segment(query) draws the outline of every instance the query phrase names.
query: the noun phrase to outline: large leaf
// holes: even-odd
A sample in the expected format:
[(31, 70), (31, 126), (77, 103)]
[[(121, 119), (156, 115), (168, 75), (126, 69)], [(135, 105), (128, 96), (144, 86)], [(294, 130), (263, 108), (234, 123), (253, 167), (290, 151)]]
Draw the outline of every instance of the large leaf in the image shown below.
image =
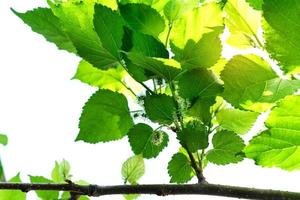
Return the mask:
[(300, 73), (300, 29), (299, 30), (300, 22), (300, 2), (295, 0), (265, 0), (263, 5), (264, 17), (265, 19), (263, 24), (264, 32), (264, 37), (266, 41), (266, 50), (270, 53), (272, 58), (278, 60), (280, 64), (284, 71), (292, 73)]
[(245, 149), (246, 156), (255, 160), (257, 164), (266, 167), (278, 167), (287, 170), (291, 170), (300, 169), (300, 105), (300, 98), (299, 94), (294, 96), (289, 96), (282, 100), (276, 108), (272, 110), (266, 122), (266, 126), (270, 129), (263, 132), (251, 140), (249, 145)]
[(214, 74), (210, 71), (206, 69), (195, 69), (185, 73), (181, 76), (178, 79), (178, 87), (179, 95), (184, 98), (192, 100), (193, 98), (198, 97), (204, 98), (211, 97), (215, 97), (215, 96), (223, 91), (223, 87), (222, 86), (219, 82)]
[(114, 140), (120, 139), (126, 135), (131, 127), (133, 126), (133, 122), (129, 112), (128, 105), (126, 98), (121, 94), (107, 90), (99, 90), (93, 94), (84, 107), (80, 119), (79, 126), (80, 130), (79, 134), (76, 139), (76, 141), (81, 140), (90, 143), (104, 142)]
[(195, 174), (193, 168), (191, 167), (189, 159), (182, 153), (177, 153), (175, 154), (174, 154), (171, 160), (168, 164), (168, 172), (171, 178), (170, 181), (172, 183), (185, 183), (192, 179)]
[[(249, 5), (245, 0), (228, 0), (224, 8), (225, 14), (225, 23), (229, 30), (231, 34), (228, 40), (234, 42), (228, 42), (232, 45), (237, 47), (246, 46), (250, 47), (254, 44), (259, 42), (257, 34), (260, 23), (261, 16), (260, 12), (255, 10), (251, 7)], [(255, 45), (261, 45), (260, 43)]]
[[(42, 199), (43, 200), (51, 200), (58, 199), (59, 195), (59, 191), (39, 191), (37, 190), (36, 192), (38, 197)], [(52, 183), (54, 182), (44, 177), (40, 176), (30, 176), (30, 179), (31, 183), (43, 183), (47, 184)]]
[(261, 112), (266, 110), (272, 106), (274, 102), (290, 94), (293, 94), (300, 86), (300, 80), (284, 80), (279, 78), (272, 69), (269, 64), (259, 57), (254, 55), (247, 55), (245, 56), (235, 56), (226, 64), (225, 68), (222, 72), (221, 77), (224, 82), (225, 91), (224, 92), (224, 98), (230, 103), (236, 107), (241, 107), (255, 111)]
[(118, 61), (112, 54), (103, 47), (101, 42), (97, 34), (94, 29), (93, 21), (94, 13), (94, 7), (96, 0), (89, 0), (81, 1), (69, 0), (71, 1), (66, 1), (55, 4), (48, 1), (54, 14), (60, 19), (64, 29), (73, 43), (76, 48), (79, 55), (94, 66), (100, 69), (107, 69), (113, 66), (117, 65)]
[(213, 149), (212, 149), (207, 152), (207, 157), (208, 161), (219, 165), (225, 165), (231, 163), (236, 163), (242, 160), (243, 160), (243, 155), (242, 157), (241, 153), (245, 146), (243, 141), (238, 135), (233, 132), (227, 131), (220, 131), (215, 134), (212, 141), (213, 145)]
[(125, 23), (124, 24), (122, 17), (116, 12), (118, 11), (114, 11), (107, 7), (100, 4), (96, 4), (95, 6), (94, 23), (95, 30), (97, 33), (101, 41), (103, 47), (111, 53), (116, 59), (121, 60), (120, 55), (120, 51), (122, 46), (123, 32), (123, 27)]
[(174, 52), (178, 51), (177, 47), (182, 50), (186, 45), (189, 40), (195, 41), (195, 43), (199, 41), (203, 34), (206, 33), (211, 32), (213, 27), (218, 27), (223, 26), (223, 22), (222, 13), (221, 9), (217, 3), (208, 3), (187, 12), (179, 19), (174, 22), (170, 37), (172, 50)]
[[(4, 200), (26, 200), (26, 193), (23, 192), (19, 190), (0, 190), (0, 198)], [(14, 177), (12, 178), (7, 182), (17, 183), (21, 183), (20, 174), (18, 174)]]
[(216, 116), (219, 124), (222, 129), (225, 129), (240, 134), (244, 134), (248, 132), (251, 129), (255, 122), (259, 114), (255, 112), (245, 111), (244, 111), (237, 109), (224, 109), (220, 111), (219, 111)]
[(138, 180), (144, 175), (145, 171), (144, 161), (142, 156), (139, 155), (128, 158), (124, 163), (123, 163), (121, 172), (125, 183), (128, 182), (133, 185), (137, 184)]
[(149, 95), (145, 97), (144, 101), (144, 105), (146, 113), (150, 120), (164, 124), (172, 124), (176, 115), (176, 108), (174, 100), (171, 97), (164, 94), (160, 94), (158, 95)]
[(169, 142), (168, 136), (165, 132), (161, 131), (154, 131), (151, 127), (146, 124), (141, 123), (136, 125), (129, 131), (128, 136), (129, 142), (131, 146), (132, 150), (136, 155), (141, 154), (145, 158), (150, 158), (157, 157), (162, 150), (167, 146), (168, 140)]
[(66, 50), (70, 52), (76, 53), (76, 50), (67, 34), (64, 32), (61, 23), (57, 17), (52, 13), (51, 9), (47, 8), (38, 8), (31, 11), (29, 11), (25, 13), (20, 13), (13, 10), (14, 13), (23, 20), (26, 24), (30, 26), (33, 31), (38, 33), (44, 36), (46, 40), (55, 44), (60, 49)]
[(156, 10), (147, 5), (143, 4), (127, 4), (123, 5), (120, 5), (119, 9), (120, 9), (121, 14), (129, 26), (134, 30), (157, 37), (164, 30), (165, 24), (164, 20)]

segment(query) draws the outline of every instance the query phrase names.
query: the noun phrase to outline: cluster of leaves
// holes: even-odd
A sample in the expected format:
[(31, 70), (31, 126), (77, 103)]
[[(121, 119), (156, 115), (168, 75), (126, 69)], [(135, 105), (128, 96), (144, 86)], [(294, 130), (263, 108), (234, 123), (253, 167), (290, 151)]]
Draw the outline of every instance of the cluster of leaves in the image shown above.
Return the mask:
[[(231, 0), (226, 1), (208, 0), (204, 1), (194, 0), (83, 0), (48, 1), (50, 8), (39, 8), (23, 13), (14, 12), (37, 33), (41, 34), (60, 49), (68, 51), (82, 58), (74, 78), (88, 84), (99, 88), (84, 105), (79, 124), (80, 131), (76, 140), (91, 143), (106, 142), (120, 139), (126, 136), (135, 156), (125, 161), (122, 172), (125, 183), (136, 184), (144, 172), (144, 159), (156, 158), (167, 145), (169, 140), (168, 134), (171, 130), (177, 134), (177, 138), (182, 147), (171, 158), (168, 167), (170, 182), (185, 183), (201, 173), (208, 162), (220, 165), (236, 163), (247, 157), (255, 160), (258, 165), (270, 167), (274, 166), (289, 170), (300, 169), (300, 96), (295, 93), (300, 87), (300, 81), (297, 75), (300, 71), (300, 28), (300, 2), (293, 0)], [(222, 48), (226, 44), (236, 48), (243, 49), (255, 48), (269, 53), (270, 57), (278, 62), (280, 70), (275, 71), (272, 65), (258, 55), (251, 54), (235, 56), (228, 60), (222, 57)], [(265, 130), (253, 138), (248, 145), (244, 144), (243, 135), (250, 131), (259, 114), (271, 111), (266, 123)], [(224, 32), (230, 32), (225, 42), (219, 38)], [(136, 111), (129, 108), (128, 102), (135, 102)], [(259, 34), (262, 26), (263, 35)]]

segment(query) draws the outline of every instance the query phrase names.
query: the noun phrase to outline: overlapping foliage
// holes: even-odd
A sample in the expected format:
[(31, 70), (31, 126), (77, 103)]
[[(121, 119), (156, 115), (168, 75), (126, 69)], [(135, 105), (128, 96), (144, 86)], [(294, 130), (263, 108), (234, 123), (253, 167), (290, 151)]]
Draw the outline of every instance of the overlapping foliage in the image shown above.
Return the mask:
[[(81, 0), (49, 1), (49, 8), (38, 8), (24, 13), (14, 12), (37, 33), (41, 34), (60, 49), (68, 51), (82, 58), (74, 78), (100, 89), (84, 105), (79, 125), (80, 132), (76, 140), (80, 140), (90, 143), (106, 142), (127, 137), (134, 155), (124, 163), (122, 173), (125, 183), (137, 184), (139, 179), (144, 173), (144, 159), (156, 158), (169, 142), (168, 134), (176, 133), (178, 141), (182, 147), (170, 159), (168, 170), (171, 182), (184, 183), (203, 171), (208, 162), (220, 165), (240, 162), (246, 157), (254, 160), (257, 165), (269, 167), (275, 166), (288, 170), (300, 169), (300, 96), (296, 93), (300, 86), (299, 74), (300, 70), (300, 2), (293, 0), (231, 0), (225, 1), (209, 0), (205, 1), (189, 0)], [(258, 49), (277, 61), (278, 67), (270, 63), (268, 58), (253, 54), (239, 55), (226, 59), (221, 54), (228, 49), (227, 45), (241, 49)], [(246, 145), (243, 136), (249, 132), (260, 114), (272, 110), (262, 131)], [(134, 110), (128, 106), (128, 102), (134, 102), (140, 110)], [(33, 183), (41, 180), (37, 177), (31, 177)], [(43, 193), (38, 193), (39, 197), (43, 198)], [(130, 199), (138, 196), (125, 196)], [(223, 35), (229, 35), (225, 40)], [(145, 123), (138, 123), (142, 119)]]

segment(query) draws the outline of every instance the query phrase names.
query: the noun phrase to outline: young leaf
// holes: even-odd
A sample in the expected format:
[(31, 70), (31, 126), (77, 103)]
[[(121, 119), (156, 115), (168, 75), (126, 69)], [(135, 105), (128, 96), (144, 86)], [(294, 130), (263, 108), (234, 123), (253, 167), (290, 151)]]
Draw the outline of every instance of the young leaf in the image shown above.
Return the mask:
[[(59, 191), (39, 191), (37, 190), (36, 192), (37, 196), (43, 200), (49, 200), (60, 199), (58, 198), (59, 196)], [(40, 176), (30, 176), (30, 179), (31, 183), (52, 183), (54, 182), (44, 177)]]
[(208, 147), (208, 136), (207, 131), (204, 125), (200, 126), (199, 125), (195, 127), (189, 127), (185, 128), (180, 132), (178, 134), (178, 136), (177, 136), (182, 146), (186, 148), (191, 152), (195, 152), (199, 150), (200, 149), (204, 149)]
[(300, 98), (300, 95), (290, 96), (287, 97), (279, 103), (278, 107), (274, 108), (270, 114), (266, 122), (266, 126), (270, 129), (263, 132), (257, 136), (252, 139), (249, 144), (245, 149), (246, 156), (255, 160), (257, 165), (260, 165), (266, 167), (278, 167), (289, 171), (293, 170), (300, 169), (300, 123), (299, 119), (300, 115)]
[(228, 0), (224, 8), (224, 10), (226, 14), (225, 19), (225, 23), (229, 30), (232, 35), (230, 36), (229, 40), (234, 41), (236, 41), (236, 47), (240, 47), (239, 41), (242, 41), (245, 45), (245, 41), (248, 41), (248, 45), (249, 47), (253, 46), (253, 42), (258, 43), (257, 39), (257, 34), (260, 23), (260, 20), (261, 16), (260, 12), (255, 10), (251, 7), (249, 5), (245, 0)]
[(176, 114), (176, 107), (174, 101), (171, 97), (164, 94), (160, 94), (158, 95), (147, 95), (144, 100), (144, 105), (146, 113), (150, 120), (164, 124), (169, 124), (173, 123), (175, 114)]
[(266, 49), (270, 54), (272, 58), (278, 61), (285, 72), (294, 73), (300, 73), (300, 46), (298, 41), (300, 40), (300, 14), (299, 16), (300, 8), (299, 1), (291, 0), (265, 0), (263, 6), (263, 15), (265, 19), (263, 22), (264, 36), (266, 43)]
[(121, 94), (107, 90), (99, 90), (93, 94), (84, 107), (80, 119), (79, 126), (80, 130), (79, 134), (76, 139), (76, 141), (81, 140), (90, 143), (105, 142), (120, 139), (126, 135), (131, 127), (133, 126), (133, 122), (129, 112), (128, 103), (125, 97)]
[(142, 157), (143, 156), (138, 155), (136, 156), (131, 157), (124, 162), (122, 167), (122, 171), (121, 171), (124, 181), (134, 185), (137, 184), (138, 180), (144, 175), (145, 171), (144, 161)]
[(175, 59), (179, 61), (180, 62), (183, 69), (204, 68), (208, 68), (212, 66), (217, 63), (217, 62), (220, 58), (222, 49), (221, 41), (219, 37), (219, 36), (223, 29), (223, 27), (217, 27), (211, 32), (207, 33), (203, 34), (203, 35), (199, 41), (188, 40), (182, 52), (180, 51), (175, 51)]
[(60, 163), (56, 161), (53, 169), (51, 175), (53, 182), (58, 183), (64, 183), (71, 178), (70, 171), (70, 166), (69, 162), (63, 159)]
[(300, 80), (284, 80), (279, 78), (272, 69), (269, 64), (265, 62), (262, 58), (254, 55), (250, 55), (242, 56), (239, 55), (234, 57), (226, 64), (225, 68), (222, 72), (221, 77), (224, 82), (224, 86), (225, 90), (223, 95), (225, 99), (230, 103), (236, 107), (242, 107), (254, 111), (261, 112), (266, 110), (273, 106), (275, 102), (288, 95), (292, 94), (300, 88)]
[(168, 172), (171, 178), (170, 181), (172, 183), (185, 183), (191, 180), (195, 174), (195, 173), (192, 167), (191, 167), (189, 159), (183, 154), (181, 153), (177, 153), (175, 154), (174, 154), (171, 160), (168, 164)]
[(147, 5), (143, 4), (124, 4), (126, 5), (121, 5), (119, 6), (120, 12), (123, 17), (131, 29), (141, 32), (145, 34), (151, 35), (157, 38), (160, 33), (164, 30), (165, 24), (164, 20), (156, 10)]
[(171, 47), (174, 54), (178, 48), (182, 50), (186, 45), (189, 40), (195, 41), (195, 43), (199, 41), (203, 34), (206, 33), (211, 32), (213, 27), (219, 27), (223, 26), (223, 22), (222, 11), (220, 7), (217, 3), (213, 2), (214, 3), (208, 3), (199, 7), (193, 9), (184, 14), (182, 17), (174, 22), (170, 37), (171, 41)]
[(214, 97), (221, 93), (223, 91), (223, 87), (222, 86), (219, 82), (214, 74), (210, 71), (206, 69), (195, 69), (187, 72), (178, 78), (178, 91), (180, 96), (187, 99), (191, 100), (197, 97), (205, 98), (210, 97)]
[(239, 134), (245, 134), (251, 129), (255, 122), (259, 114), (254, 112), (247, 111), (243, 111), (238, 109), (224, 109), (220, 111), (219, 111), (216, 116), (219, 124), (221, 128), (230, 131), (232, 131)]
[(94, 13), (94, 7), (96, 0), (88, 0), (84, 1), (66, 1), (58, 3), (57, 5), (48, 1), (53, 12), (60, 20), (66, 33), (67, 33), (77, 50), (78, 55), (90, 63), (94, 66), (100, 69), (107, 69), (114, 66), (118, 65), (118, 60), (102, 46), (102, 44), (97, 34), (94, 29), (93, 21)]
[(151, 127), (146, 124), (141, 123), (136, 125), (129, 131), (128, 136), (129, 142), (131, 146), (132, 150), (136, 155), (140, 154), (145, 158), (153, 158), (157, 157), (162, 150), (167, 146), (168, 140), (169, 142), (168, 136), (165, 132), (161, 131), (154, 131)]
[(0, 144), (4, 145), (4, 146), (8, 144), (8, 137), (6, 135), (2, 134), (0, 134)]
[(120, 60), (120, 52), (122, 45), (122, 39), (124, 34), (123, 29), (123, 27), (125, 24), (122, 18), (117, 12), (118, 11), (114, 11), (107, 7), (100, 4), (96, 4), (95, 6), (94, 23), (95, 30), (97, 33), (101, 41), (103, 47), (109, 52), (118, 60)]
[(220, 131), (215, 134), (212, 141), (213, 145), (213, 149), (209, 150), (207, 153), (207, 157), (208, 161), (219, 165), (224, 165), (232, 163), (237, 163), (243, 160), (243, 156), (240, 154), (244, 148), (245, 146), (243, 141), (238, 135), (233, 132), (227, 131)]
[(76, 49), (68, 36), (63, 30), (60, 20), (52, 13), (51, 9), (47, 8), (38, 8), (24, 13), (15, 12), (17, 11), (13, 10), (12, 10), (15, 14), (23, 20), (23, 22), (30, 26), (33, 31), (38, 33), (44, 36), (46, 40), (55, 44), (59, 49), (66, 50), (72, 53), (76, 53)]
[[(0, 195), (1, 199), (6, 200), (26, 200), (26, 193), (23, 192), (19, 190), (0, 190)], [(18, 174), (14, 177), (12, 178), (7, 182), (16, 183), (21, 183), (20, 174)]]

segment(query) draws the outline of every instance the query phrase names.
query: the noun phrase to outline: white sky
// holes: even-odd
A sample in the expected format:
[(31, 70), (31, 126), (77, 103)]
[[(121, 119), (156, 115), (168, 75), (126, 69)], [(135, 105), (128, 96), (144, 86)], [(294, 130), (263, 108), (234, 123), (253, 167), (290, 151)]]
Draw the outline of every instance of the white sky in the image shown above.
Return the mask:
[[(25, 11), (40, 6), (46, 6), (45, 0), (0, 0), (0, 56), (1, 60), (0, 69), (0, 132), (9, 135), (9, 144), (5, 147), (0, 146), (0, 155), (5, 168), (6, 176), (9, 178), (21, 171), (23, 181), (28, 181), (27, 175), (42, 175), (49, 178), (55, 161), (65, 158), (71, 163), (72, 173), (76, 180), (83, 179), (91, 183), (100, 185), (123, 184), (120, 172), (122, 162), (132, 155), (129, 145), (126, 138), (116, 142), (92, 145), (81, 142), (73, 142), (78, 132), (78, 121), (82, 107), (89, 97), (97, 89), (71, 79), (75, 72), (80, 59), (66, 52), (58, 50), (54, 45), (49, 43), (41, 36), (35, 33), (10, 11), (10, 6), (19, 11)], [(209, 182), (214, 183), (254, 187), (299, 191), (300, 172), (288, 172), (277, 169), (268, 169), (255, 166), (252, 160), (246, 160), (236, 165), (220, 166), (209, 164), (205, 171), (205, 176)], [(156, 160), (146, 160), (146, 173), (139, 183), (168, 183), (169, 179), (166, 169), (171, 156), (177, 151), (178, 147), (175, 137), (171, 136), (168, 148), (164, 150)], [(152, 196), (142, 196), (140, 200), (177, 199), (199, 199), (199, 196), (160, 197)], [(107, 196), (99, 199), (106, 200), (112, 199), (117, 200), (124, 199), (120, 196)], [(232, 198), (216, 197), (200, 197), (209, 200), (228, 199)], [(33, 194), (29, 192), (28, 199), (37, 199)]]

